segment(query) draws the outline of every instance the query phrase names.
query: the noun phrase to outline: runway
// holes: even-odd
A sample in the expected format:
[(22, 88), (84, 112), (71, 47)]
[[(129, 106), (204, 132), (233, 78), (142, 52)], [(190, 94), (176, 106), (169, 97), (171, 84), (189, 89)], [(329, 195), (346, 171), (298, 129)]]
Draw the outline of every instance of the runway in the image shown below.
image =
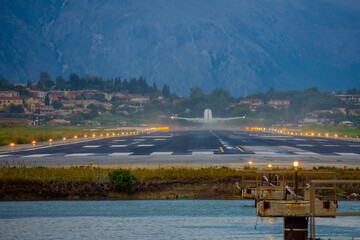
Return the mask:
[(360, 142), (337, 139), (305, 136), (280, 135), (269, 132), (255, 131), (195, 130), (184, 130), (180, 131), (160, 131), (144, 133), (133, 135), (124, 135), (89, 139), (82, 141), (37, 147), (30, 146), (26, 149), (19, 150), (15, 148), (0, 154), (0, 164), (22, 165), (85, 165), (90, 162), (104, 166), (136, 166), (140, 167), (151, 166), (201, 166), (224, 165), (231, 166), (244, 165), (250, 160), (257, 164), (265, 164), (269, 162), (283, 166), (289, 164), (293, 159), (301, 160), (303, 164), (314, 165), (337, 165), (360, 166)]

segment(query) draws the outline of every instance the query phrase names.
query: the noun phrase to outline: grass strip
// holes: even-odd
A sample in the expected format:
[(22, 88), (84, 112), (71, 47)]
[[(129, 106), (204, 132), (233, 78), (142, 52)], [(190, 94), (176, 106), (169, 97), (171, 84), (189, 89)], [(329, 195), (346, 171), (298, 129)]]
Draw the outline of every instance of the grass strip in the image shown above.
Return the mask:
[[(98, 135), (102, 133), (106, 134), (104, 127), (97, 127), (75, 126), (41, 126), (37, 127), (18, 127), (0, 128), (0, 145), (9, 145), (10, 143), (21, 144), (31, 143), (33, 141), (40, 142), (47, 141), (50, 139), (56, 140), (60, 140), (64, 138), (69, 139), (74, 138), (75, 135), (79, 137), (86, 135), (91, 136), (93, 133)], [(117, 131), (117, 133), (124, 132), (122, 131)]]
[[(108, 174), (115, 170), (110, 168), (99, 168), (87, 166), (71, 167), (67, 168), (63, 167), (48, 167), (36, 166), (32, 167), (20, 166), (16, 167), (8, 166), (0, 166), (0, 182), (42, 181), (58, 181), (81, 182), (108, 181)], [(169, 181), (179, 179), (220, 179), (245, 176), (250, 178), (256, 176), (256, 171), (244, 171), (244, 169), (237, 169), (225, 167), (210, 167), (206, 168), (195, 169), (191, 168), (169, 168), (147, 169), (143, 168), (133, 169), (129, 169), (132, 174), (142, 181), (161, 180)], [(318, 167), (310, 171), (316, 171), (307, 177), (319, 178), (321, 172), (331, 172), (335, 173), (337, 179), (350, 179), (348, 180), (360, 179), (360, 169), (341, 168), (329, 167)], [(299, 173), (305, 173), (310, 170), (299, 169)], [(293, 170), (291, 169), (273, 169), (276, 170)], [(323, 178), (331, 177), (324, 175)], [(256, 168), (252, 168), (252, 170), (256, 170)]]

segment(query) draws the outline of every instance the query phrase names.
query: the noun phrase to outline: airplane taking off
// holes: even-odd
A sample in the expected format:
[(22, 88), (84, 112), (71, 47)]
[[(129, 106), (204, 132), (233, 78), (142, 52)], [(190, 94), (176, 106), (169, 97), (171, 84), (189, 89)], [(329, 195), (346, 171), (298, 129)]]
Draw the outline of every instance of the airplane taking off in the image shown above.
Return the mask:
[(171, 116), (170, 118), (173, 119), (187, 120), (190, 121), (204, 123), (217, 123), (232, 120), (239, 119), (243, 119), (247, 116), (238, 117), (226, 118), (213, 118), (212, 113), (213, 112), (209, 109), (205, 109), (204, 113), (204, 117), (202, 118), (188, 118)]

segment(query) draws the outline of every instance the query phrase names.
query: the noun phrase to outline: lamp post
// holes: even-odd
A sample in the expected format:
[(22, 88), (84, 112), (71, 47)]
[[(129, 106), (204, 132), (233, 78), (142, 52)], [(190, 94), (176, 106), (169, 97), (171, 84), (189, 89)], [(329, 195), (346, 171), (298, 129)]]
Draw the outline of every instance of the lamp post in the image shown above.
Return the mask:
[(299, 163), (298, 161), (294, 161), (293, 164), (295, 172), (295, 188), (296, 202), (298, 199), (298, 169)]
[[(268, 179), (269, 187), (271, 183), (271, 173), (269, 170), (269, 177)], [(272, 167), (272, 166), (271, 162), (270, 164), (269, 162), (268, 167), (269, 169), (270, 171)]]

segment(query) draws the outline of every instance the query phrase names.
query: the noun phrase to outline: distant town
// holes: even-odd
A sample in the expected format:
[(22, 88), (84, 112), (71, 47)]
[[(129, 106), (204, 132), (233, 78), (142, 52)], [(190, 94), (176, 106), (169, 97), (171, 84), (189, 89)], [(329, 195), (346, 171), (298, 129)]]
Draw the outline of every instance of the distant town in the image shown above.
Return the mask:
[(271, 126), (294, 125), (300, 126), (311, 125), (335, 125), (360, 126), (360, 90), (350, 89), (344, 93), (338, 92), (321, 91), (315, 87), (299, 91), (294, 90), (283, 92), (271, 88), (265, 93), (260, 93), (238, 98), (232, 97), (225, 89), (215, 89), (209, 94), (204, 94), (200, 88), (190, 88), (190, 97), (180, 97), (170, 91), (170, 87), (165, 84), (160, 90), (155, 83), (149, 85), (144, 78), (125, 80), (119, 78), (104, 80), (100, 77), (87, 75), (81, 78), (76, 74), (71, 74), (68, 81), (59, 75), (54, 82), (46, 71), (40, 73), (40, 76), (38, 83), (11, 84), (4, 78), (0, 78), (0, 123), (2, 127), (14, 126), (69, 125), (113, 125), (130, 126), (141, 125), (155, 121), (166, 124), (170, 122), (169, 116), (173, 115), (188, 116), (200, 116), (205, 108), (210, 108), (219, 116), (229, 116), (234, 117), (244, 115), (248, 118), (238, 121), (242, 123), (260, 123)]

